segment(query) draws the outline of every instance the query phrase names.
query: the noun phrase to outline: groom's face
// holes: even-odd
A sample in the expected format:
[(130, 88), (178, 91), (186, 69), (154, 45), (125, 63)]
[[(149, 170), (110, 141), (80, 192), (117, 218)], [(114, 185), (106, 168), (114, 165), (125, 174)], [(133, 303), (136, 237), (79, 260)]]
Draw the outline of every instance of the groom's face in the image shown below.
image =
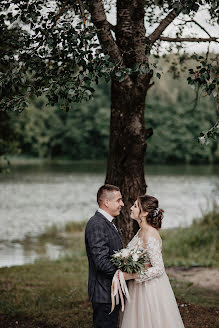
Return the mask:
[(110, 197), (106, 200), (106, 205), (108, 209), (109, 214), (112, 216), (118, 216), (120, 213), (121, 209), (124, 205), (123, 201), (122, 200), (122, 196), (120, 192), (121, 191), (114, 191), (110, 193)]

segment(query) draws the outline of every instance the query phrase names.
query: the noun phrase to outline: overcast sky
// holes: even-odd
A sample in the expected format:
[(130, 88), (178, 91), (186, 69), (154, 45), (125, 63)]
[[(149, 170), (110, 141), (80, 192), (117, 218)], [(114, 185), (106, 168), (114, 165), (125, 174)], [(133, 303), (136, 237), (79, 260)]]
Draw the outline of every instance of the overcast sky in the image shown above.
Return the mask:
[[(197, 12), (194, 18), (195, 20), (207, 30), (212, 37), (219, 37), (219, 26), (217, 25), (214, 26), (208, 23), (209, 17), (208, 11), (206, 9), (202, 9)], [(201, 28), (194, 24), (188, 24), (188, 27), (185, 28), (183, 35), (185, 37), (201, 37), (205, 38), (209, 36), (201, 29)], [(206, 52), (209, 43), (204, 42), (200, 43), (188, 42), (183, 44), (186, 46), (184, 48), (190, 53), (197, 53)], [(175, 37), (175, 31), (176, 29), (174, 25), (181, 20), (177, 18), (174, 22), (169, 25), (163, 34), (164, 36)], [(116, 24), (116, 9), (114, 5), (111, 10), (107, 17), (110, 22), (114, 25)], [(210, 52), (219, 53), (219, 43), (211, 42), (210, 47)], [(155, 26), (152, 28), (146, 25), (147, 33), (145, 34), (149, 35), (157, 27)], [(162, 42), (164, 50), (168, 43), (166, 42)], [(185, 18), (185, 15), (180, 15), (179, 18)], [(187, 19), (190, 20), (190, 19), (187, 15)]]
[[(219, 25), (212, 25), (208, 23), (209, 17), (210, 19), (207, 9), (200, 9), (196, 14), (194, 18), (197, 22), (205, 28), (212, 37), (219, 37)], [(200, 27), (194, 24), (189, 23), (188, 25), (186, 24), (183, 35), (185, 37), (200, 37), (207, 38), (208, 36)], [(192, 53), (197, 53), (206, 52), (208, 48), (209, 43), (207, 42), (198, 43), (190, 42), (184, 42), (184, 48), (187, 52)], [(179, 15), (179, 18), (176, 18), (173, 23), (170, 24), (164, 32), (163, 36), (175, 37), (176, 29), (175, 25), (179, 22), (181, 22), (180, 18), (187, 18), (187, 21), (191, 19), (187, 16), (183, 15)], [(111, 5), (111, 9), (107, 16), (108, 21), (114, 25), (116, 25), (116, 11), (115, 0), (110, 0)], [(42, 11), (44, 16), (49, 12), (49, 8), (50, 6), (53, 11), (56, 5), (56, 4), (54, 0), (48, 1), (47, 5), (47, 9), (44, 8)], [(219, 43), (211, 42), (209, 51), (214, 53), (219, 54)], [(146, 35), (150, 35), (157, 26), (156, 24), (152, 27), (148, 26), (146, 22)], [(162, 42), (163, 52), (165, 52), (165, 48), (169, 47), (169, 42)], [(13, 6), (11, 6), (10, 9), (14, 14)], [(27, 25), (27, 30), (31, 31)]]

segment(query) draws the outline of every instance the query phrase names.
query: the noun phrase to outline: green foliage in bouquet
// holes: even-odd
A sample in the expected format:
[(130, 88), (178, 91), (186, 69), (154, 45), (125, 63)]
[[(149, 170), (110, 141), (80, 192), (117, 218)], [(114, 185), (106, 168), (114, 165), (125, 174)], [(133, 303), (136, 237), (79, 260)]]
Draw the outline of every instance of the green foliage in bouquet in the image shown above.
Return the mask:
[(130, 250), (126, 248), (119, 251), (115, 251), (115, 252), (112, 256), (111, 260), (115, 266), (119, 269), (124, 272), (131, 273), (137, 273), (143, 269), (145, 269), (145, 250), (142, 248), (136, 248)]

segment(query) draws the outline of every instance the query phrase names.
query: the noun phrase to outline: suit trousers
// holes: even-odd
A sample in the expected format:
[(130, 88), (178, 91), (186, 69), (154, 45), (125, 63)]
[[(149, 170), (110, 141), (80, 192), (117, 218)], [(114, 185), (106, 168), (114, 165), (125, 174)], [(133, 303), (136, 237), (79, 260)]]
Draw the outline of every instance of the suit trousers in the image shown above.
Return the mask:
[(113, 312), (110, 314), (109, 314), (111, 311), (111, 303), (92, 303), (93, 309), (93, 322), (94, 328), (117, 328), (118, 326), (118, 320), (120, 305), (116, 305)]

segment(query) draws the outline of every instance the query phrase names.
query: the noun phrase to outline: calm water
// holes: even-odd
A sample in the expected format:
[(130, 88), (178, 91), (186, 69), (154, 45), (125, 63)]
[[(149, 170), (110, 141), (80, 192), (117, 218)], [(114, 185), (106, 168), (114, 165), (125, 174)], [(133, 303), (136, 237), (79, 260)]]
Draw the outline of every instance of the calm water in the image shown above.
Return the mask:
[[(29, 250), (23, 247), (19, 240), (23, 240), (25, 236), (37, 236), (54, 223), (61, 226), (66, 222), (88, 219), (96, 209), (96, 192), (99, 186), (104, 183), (104, 165), (93, 163), (61, 163), (57, 164), (20, 165), (14, 167), (12, 173), (8, 176), (0, 176), (0, 266), (20, 264), (31, 262), (40, 256), (39, 250)], [(191, 223), (193, 218), (201, 216), (201, 211), (208, 208), (212, 198), (219, 199), (219, 166), (152, 166), (148, 165), (146, 169), (146, 175), (148, 187), (148, 193), (156, 196), (160, 201), (160, 205), (165, 211), (165, 217), (163, 223), (163, 228), (185, 226)], [(54, 259), (64, 251), (59, 245), (48, 244), (45, 254)]]

